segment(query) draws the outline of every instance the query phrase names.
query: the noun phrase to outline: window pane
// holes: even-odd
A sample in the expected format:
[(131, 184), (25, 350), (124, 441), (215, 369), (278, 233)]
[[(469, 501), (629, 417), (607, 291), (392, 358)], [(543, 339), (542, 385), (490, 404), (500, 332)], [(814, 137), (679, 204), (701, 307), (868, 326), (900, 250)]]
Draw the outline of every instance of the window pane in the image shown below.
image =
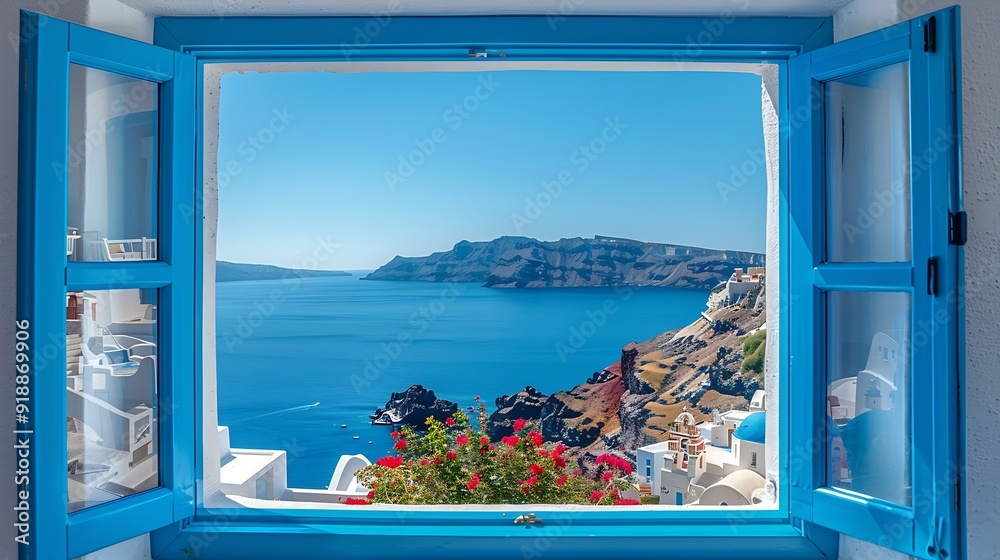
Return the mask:
[(911, 488), (910, 455), (911, 444), (910, 417), (910, 351), (911, 296), (907, 293), (830, 292), (828, 296), (827, 401), (828, 417), (828, 485), (906, 505), (910, 504)]
[(828, 201), (828, 262), (898, 262), (910, 260), (910, 167), (908, 61), (843, 78), (827, 84), (826, 138)]
[(66, 303), (67, 327), (67, 403), (69, 510), (74, 511), (158, 486), (157, 451), (157, 387), (156, 290), (122, 289), (116, 290), (69, 292)]
[(158, 84), (73, 64), (70, 70), (70, 112), (68, 169), (68, 211), (67, 254), (70, 261), (152, 260), (157, 258), (156, 228)]

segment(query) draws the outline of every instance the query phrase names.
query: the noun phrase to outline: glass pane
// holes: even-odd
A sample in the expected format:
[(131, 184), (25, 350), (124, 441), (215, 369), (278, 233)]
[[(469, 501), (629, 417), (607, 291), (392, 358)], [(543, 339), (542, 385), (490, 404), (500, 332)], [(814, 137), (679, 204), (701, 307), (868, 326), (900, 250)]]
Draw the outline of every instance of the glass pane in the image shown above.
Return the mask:
[(156, 290), (123, 289), (117, 290), (70, 292), (66, 297), (67, 335), (67, 407), (69, 506), (71, 512), (158, 486), (157, 381)]
[(910, 451), (911, 447), (910, 414), (910, 342), (911, 296), (907, 293), (830, 292), (828, 296), (827, 400), (828, 422), (828, 455), (827, 484), (905, 505), (910, 505), (911, 487)]
[(157, 174), (158, 84), (74, 64), (70, 67), (69, 155), (66, 173), (68, 182), (68, 213), (67, 254), (70, 261), (156, 260), (157, 256), (156, 224)]
[(910, 171), (908, 61), (828, 82), (826, 89), (826, 143), (828, 198), (827, 233), (828, 231), (828, 262), (902, 262), (910, 260)]

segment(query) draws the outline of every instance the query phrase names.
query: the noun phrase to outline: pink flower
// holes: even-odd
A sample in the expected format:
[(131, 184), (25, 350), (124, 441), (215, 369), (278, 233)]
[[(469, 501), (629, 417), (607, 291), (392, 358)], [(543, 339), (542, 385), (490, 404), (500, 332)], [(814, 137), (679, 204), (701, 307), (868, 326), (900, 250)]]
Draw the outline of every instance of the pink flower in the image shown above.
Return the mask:
[(544, 470), (542, 466), (536, 463), (532, 463), (529, 467), (530, 471), (535, 475), (540, 475), (542, 474)]
[(529, 477), (526, 481), (523, 482), (528, 486), (532, 486), (538, 483), (538, 476), (533, 476)]
[(345, 504), (348, 505), (367, 505), (369, 504), (368, 500), (360, 498), (351, 497), (346, 499)]
[(639, 505), (642, 503), (638, 500), (632, 499), (617, 499), (615, 503), (616, 506), (624, 506)]
[(495, 445), (489, 445), (488, 449), (490, 450), (488, 451), (494, 451), (495, 449)]
[(421, 459), (420, 464), (420, 465), (425, 466), (429, 464), (428, 460), (424, 459)]
[(460, 446), (465, 446), (468, 442), (468, 437), (466, 434), (462, 434), (456, 438), (456, 444)]
[(624, 472), (627, 474), (631, 474), (633, 472), (633, 468), (630, 462), (625, 461), (623, 467)]
[(566, 446), (562, 443), (558, 443), (553, 450), (553, 453), (557, 454), (561, 454), (566, 450)]
[(608, 471), (603, 474), (602, 479), (605, 481), (609, 481), (614, 477), (614, 473), (612, 471)]
[(452, 417), (448, 417), (447, 419), (446, 417), (445, 424), (450, 427), (451, 427), (455, 426), (456, 422), (455, 421)]
[(535, 447), (541, 446), (543, 439), (542, 435), (536, 431), (532, 431), (527, 434), (527, 438), (531, 439)]
[(556, 482), (557, 486), (561, 486), (565, 484), (568, 478), (567, 476), (563, 475), (558, 478)]
[(376, 461), (376, 464), (382, 466), (394, 469), (402, 465), (404, 462), (403, 458), (398, 456), (387, 456), (389, 457), (384, 457)]
[(438, 465), (442, 464), (442, 460), (438, 457), (434, 457), (432, 462), (433, 462), (434, 465)]
[(518, 419), (514, 422), (513, 427), (513, 429), (516, 433), (524, 428), (526, 424), (526, 420), (522, 419)]
[(483, 446), (487, 446), (489, 443), (489, 438), (485, 436), (484, 436), (480, 438), (480, 445)]
[(480, 481), (479, 474), (477, 473), (472, 477), (467, 484), (468, 491), (474, 490), (478, 485)]
[(407, 446), (405, 439), (400, 439), (395, 442), (394, 447), (395, 449), (400, 450), (405, 450)]
[(603, 493), (599, 491), (594, 491), (590, 496), (590, 501), (595, 502), (596, 502), (600, 501), (603, 496)]
[(446, 458), (449, 460), (454, 460), (457, 458), (457, 454), (453, 451), (448, 451), (446, 454)]
[(520, 439), (517, 435), (507, 436), (503, 437), (501, 441), (508, 446), (512, 447), (516, 446)]
[(552, 454), (552, 458), (557, 468), (564, 469), (567, 465), (566, 460), (560, 455)]
[(396, 439), (400, 437), (400, 432), (395, 430), (390, 433), (391, 438)]
[(549, 456), (549, 452), (543, 449), (540, 449), (536, 451), (538, 455), (543, 457), (547, 457)]

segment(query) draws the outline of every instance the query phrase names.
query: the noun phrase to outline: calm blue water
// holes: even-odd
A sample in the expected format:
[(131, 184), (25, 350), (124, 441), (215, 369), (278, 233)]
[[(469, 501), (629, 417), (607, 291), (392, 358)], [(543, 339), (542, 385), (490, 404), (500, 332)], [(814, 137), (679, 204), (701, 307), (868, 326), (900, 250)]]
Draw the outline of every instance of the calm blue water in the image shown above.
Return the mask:
[(325, 488), (342, 453), (364, 453), (374, 461), (390, 448), (389, 428), (370, 425), (368, 415), (385, 403), (391, 393), (419, 383), (463, 407), (474, 405), (473, 397), (479, 394), (493, 412), (495, 398), (531, 385), (547, 394), (569, 389), (620, 358), (621, 347), (691, 323), (705, 307), (707, 291), (660, 288), (628, 289), (617, 288), (489, 289), (476, 284), (367, 281), (346, 277), (280, 281), (231, 282), (217, 284), (218, 388), (220, 424), (230, 426), (232, 446), (287, 450), (289, 486)]

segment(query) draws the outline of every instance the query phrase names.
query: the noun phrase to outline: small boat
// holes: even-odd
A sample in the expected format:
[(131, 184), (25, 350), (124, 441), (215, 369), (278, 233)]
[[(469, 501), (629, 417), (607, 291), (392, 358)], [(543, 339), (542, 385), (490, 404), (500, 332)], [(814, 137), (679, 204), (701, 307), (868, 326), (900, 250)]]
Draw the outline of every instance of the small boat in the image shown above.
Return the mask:
[(341, 427), (342, 429), (347, 428), (347, 425), (346, 424), (342, 424)]
[(368, 442), (369, 445), (372, 445), (373, 443), (372, 439), (371, 441), (370, 439)]
[(355, 435), (354, 437), (353, 435), (353, 439), (357, 440), (360, 439), (360, 436)]

